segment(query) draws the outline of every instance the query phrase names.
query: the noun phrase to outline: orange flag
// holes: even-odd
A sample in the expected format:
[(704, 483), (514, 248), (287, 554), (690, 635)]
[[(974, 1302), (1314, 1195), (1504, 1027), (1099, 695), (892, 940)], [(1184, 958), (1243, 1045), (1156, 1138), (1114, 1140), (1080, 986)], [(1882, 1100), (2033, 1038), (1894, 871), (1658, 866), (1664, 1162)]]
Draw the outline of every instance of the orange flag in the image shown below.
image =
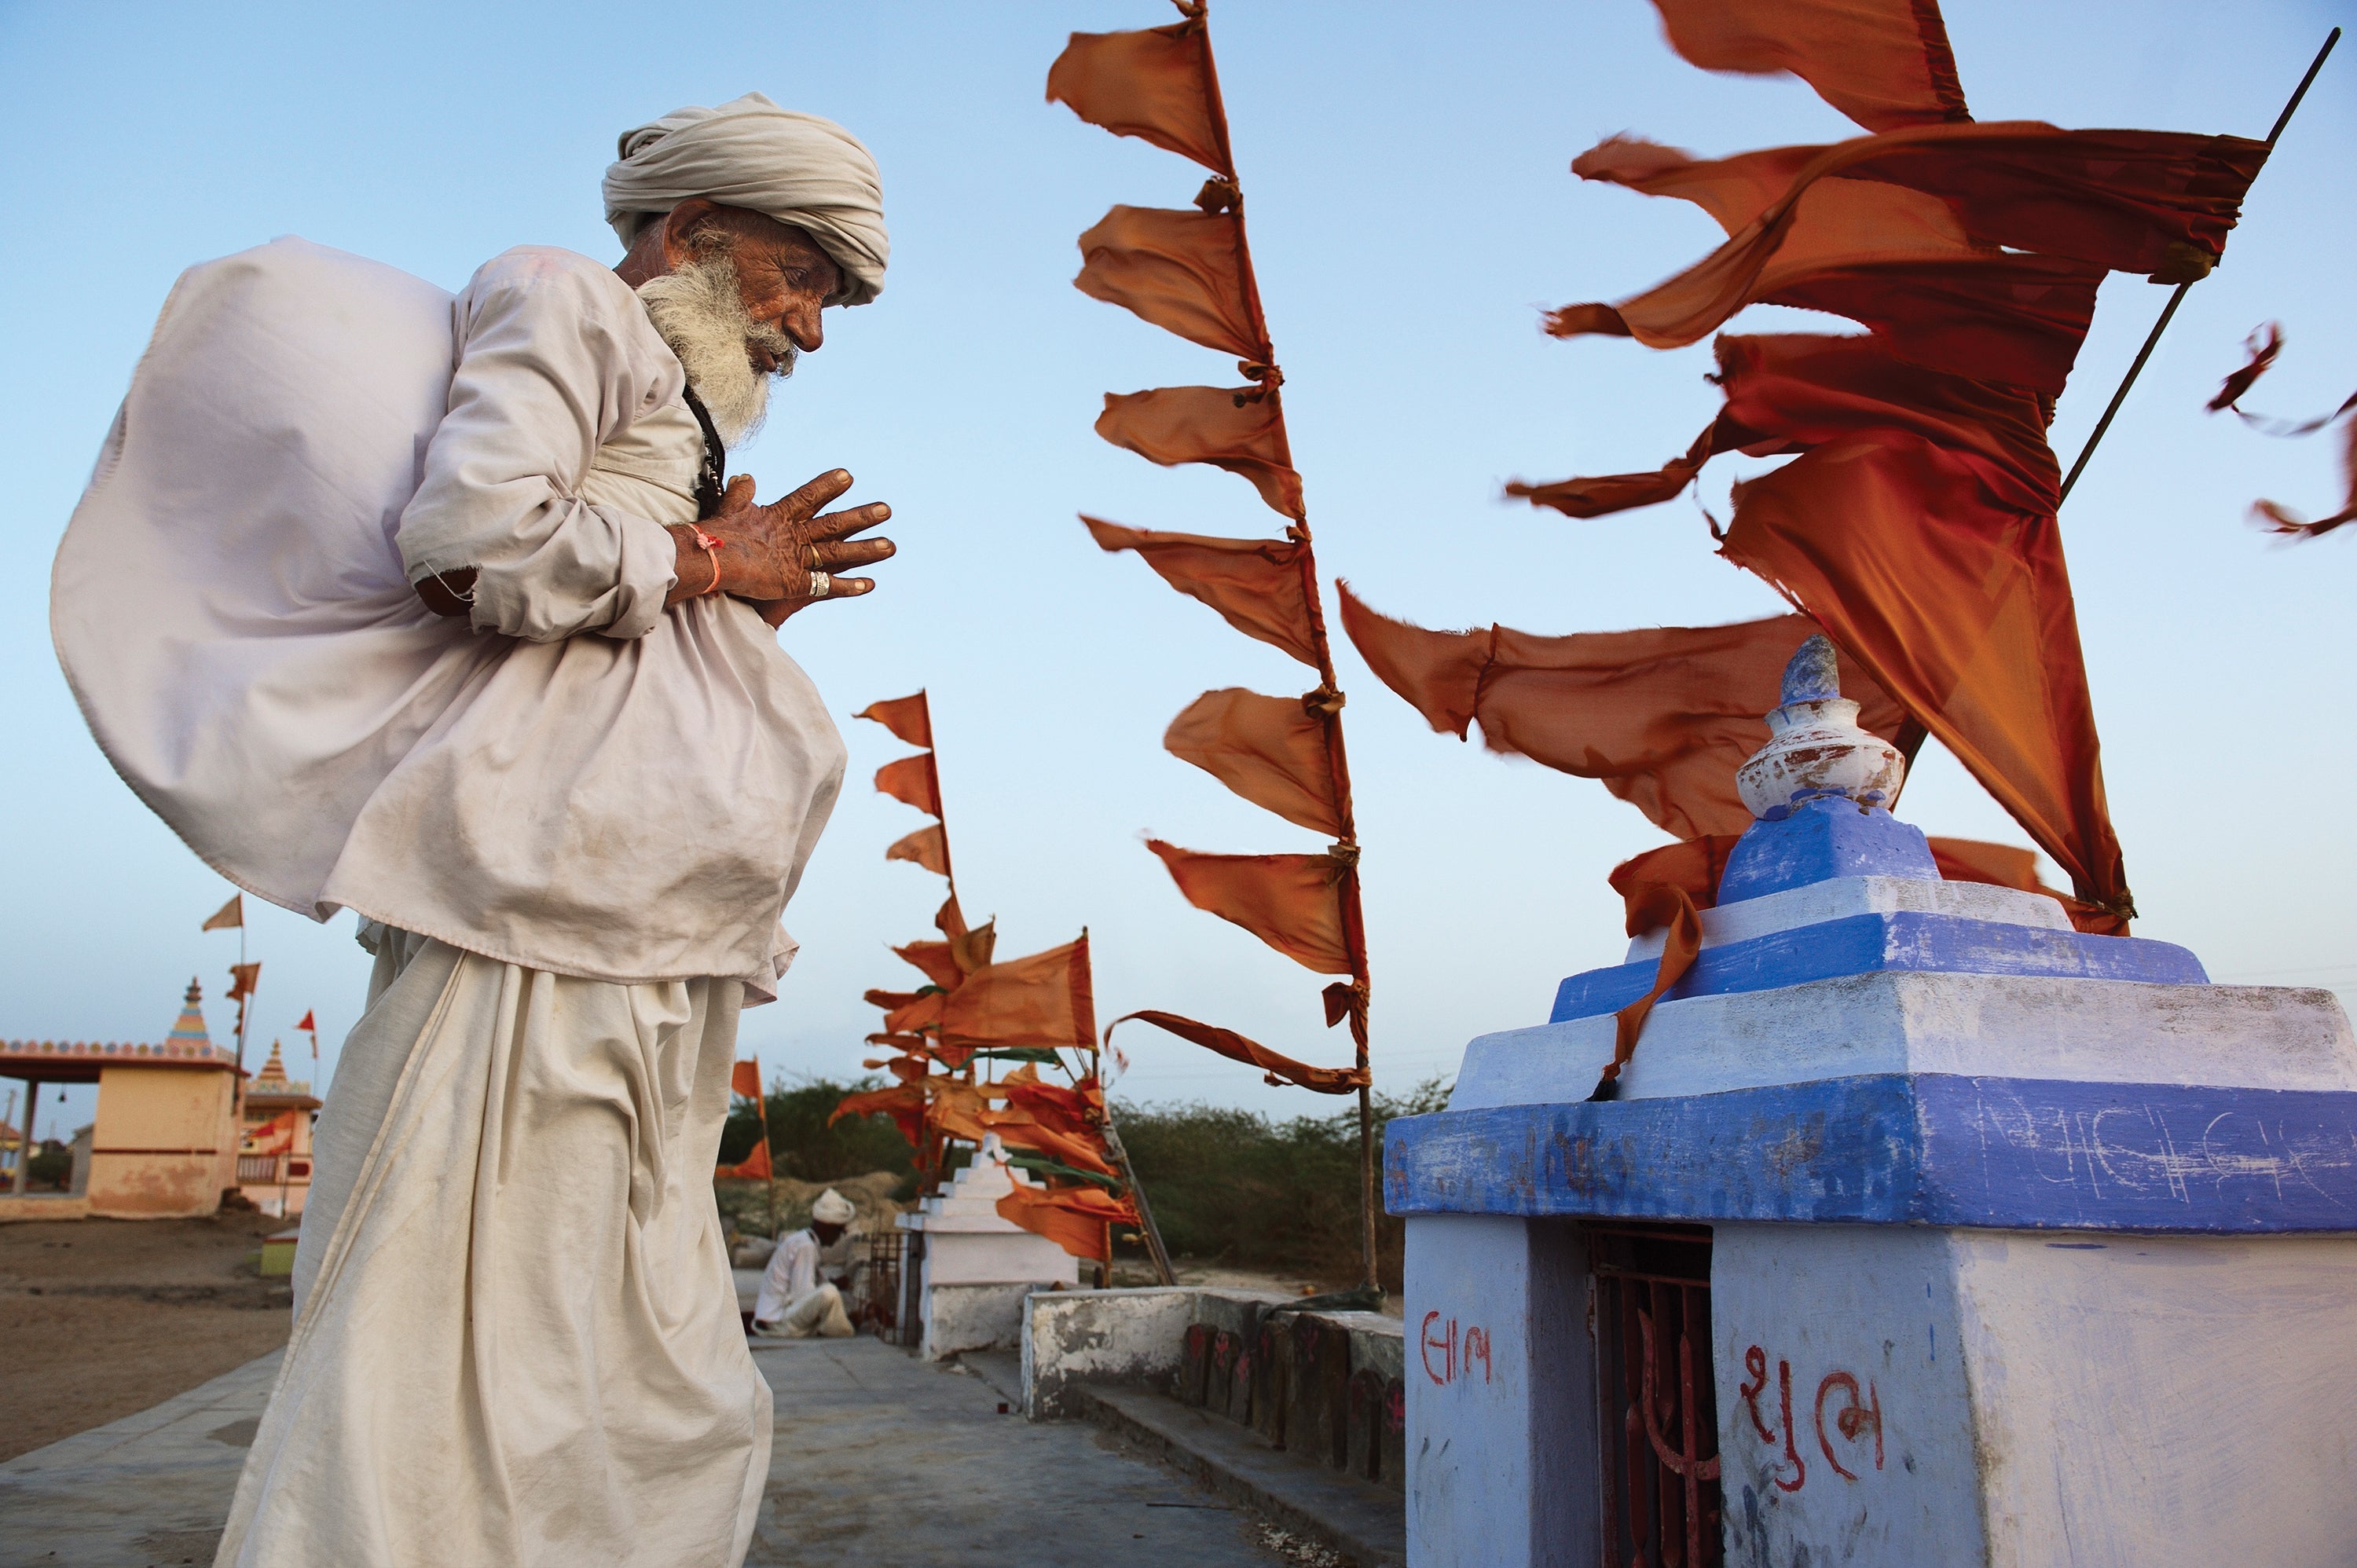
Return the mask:
[(1205, 693), (1175, 718), (1163, 737), (1166, 750), (1210, 772), (1239, 796), (1310, 831), (1339, 839), (1345, 833), (1325, 721), (1306, 706), (1307, 699), (1267, 697), (1237, 687)]
[(733, 1093), (756, 1100), (763, 1098), (758, 1058), (735, 1061), (732, 1069), (731, 1088)]
[[(1741, 832), (1753, 820), (1735, 789), (1735, 770), (1770, 738), (1763, 715), (1780, 703), (1782, 666), (1815, 627), (1805, 616), (1789, 616), (1725, 626), (1540, 637), (1502, 627), (1467, 632), (1433, 632), (1372, 612), (1340, 584), (1340, 615), (1346, 630), (1377, 676), (1420, 712), (1435, 730), (1464, 736), (1478, 720), (1489, 750), (1525, 756), (1557, 770), (1596, 779), (1682, 840)], [(1845, 660), (1844, 693), (1861, 703), (1859, 723), (1911, 757), (1922, 736), (1902, 708), (1852, 660)]]
[(1245, 929), (1280, 952), (1317, 972), (1348, 974), (1355, 969), (1342, 917), (1340, 884), (1351, 869), (1346, 862), (1331, 854), (1222, 855), (1189, 851), (1158, 840), (1147, 840), (1147, 847), (1161, 858), (1189, 902)]
[(736, 1165), (720, 1166), (715, 1171), (717, 1179), (773, 1180), (773, 1164), (766, 1140), (758, 1144), (745, 1160)]
[(944, 998), (941, 1015), (942, 1042), (953, 1046), (1092, 1047), (1096, 1041), (1088, 940), (1085, 936), (1065, 946), (976, 970)]
[(953, 892), (937, 911), (934, 925), (943, 935), (961, 976), (970, 974), (990, 963), (995, 950), (995, 920), (986, 922), (982, 927), (968, 929)]
[(1653, 929), (1663, 907), (1650, 897), (1657, 887), (1676, 888), (1696, 909), (1714, 908), (1726, 864), (1740, 836), (1739, 832), (1708, 834), (1645, 852), (1618, 865), (1607, 878), (1613, 890), (1623, 897), (1626, 933), (1633, 938)]
[(2106, 270), (2093, 263), (2027, 253), (2005, 252), (1953, 261), (1880, 263), (1817, 268), (1761, 295), (1761, 302), (1816, 310), (1847, 317), (1867, 328), (1898, 357), (1935, 371), (2020, 386), (2053, 398), (2062, 392), (2092, 320), (2096, 294)]
[(874, 777), (877, 789), (938, 819), (942, 814), (932, 753), (927, 752), (887, 763)]
[(253, 996), (257, 991), (260, 961), (231, 965), (231, 984), (225, 994), (228, 1000), (240, 1000)]
[(1007, 1084), (1009, 1106), (1029, 1117), (1035, 1124), (1103, 1144), (1103, 1096), (1092, 1076), (1069, 1088), (1033, 1081)]
[(1321, 1093), (1349, 1093), (1371, 1082), (1368, 1069), (1329, 1069), (1313, 1067), (1274, 1051), (1230, 1030), (1160, 1010), (1139, 1010), (1115, 1020), (1106, 1030), (1108, 1041), (1113, 1028), (1133, 1019), (1146, 1022), (1224, 1057), (1262, 1069), (1272, 1087), (1290, 1083)]
[(1824, 101), (1870, 131), (1969, 119), (1948, 38), (1935, 0), (1654, 0), (1673, 49), (1701, 69), (1752, 74), (1792, 73), (1808, 83)]
[(1974, 465), (1911, 433), (1873, 430), (1822, 445), (1787, 467), (1741, 486), (1722, 554), (1764, 578), (1807, 612), (1885, 689), (1896, 694), (2072, 877), (2077, 897), (2101, 907), (2114, 930), (2134, 913), (2102, 780), (2100, 753), (2056, 520), (1997, 504)]
[(1314, 638), (1318, 616), (1309, 548), (1301, 541), (1225, 538), (1134, 529), (1083, 515), (1082, 520), (1102, 550), (1134, 550), (1173, 587), (1214, 609), (1236, 630), (1283, 650), (1314, 670), (1318, 664)]
[(949, 875), (945, 829), (938, 822), (909, 834), (896, 842), (886, 850), (885, 858), (888, 861), (908, 861), (937, 875)]
[[(1840, 269), (1986, 258), (2001, 246), (2175, 282), (2205, 275), (2222, 252), (2247, 187), (2266, 157), (2266, 145), (2241, 138), (2136, 131), (2067, 131), (2035, 122), (1921, 126), (1818, 147), (1774, 148), (1707, 163), (1649, 144), (1615, 140), (1582, 156), (1573, 168), (1585, 177), (1697, 201), (1729, 229), (1729, 240), (1693, 266), (1617, 306), (1577, 305), (1554, 313), (1548, 329), (1558, 336), (1622, 332), (1658, 349), (1696, 342), (1748, 304)], [(1781, 192), (1754, 209), (1756, 197), (1789, 172)]]
[(886, 1088), (850, 1094), (840, 1101), (829, 1118), (829, 1125), (845, 1117), (878, 1113), (889, 1115), (912, 1147), (922, 1144), (926, 1104), (926, 1084), (921, 1082), (896, 1084)]
[(235, 895), (212, 915), (207, 918), (200, 927), (200, 932), (224, 929), (240, 929), (243, 927), (242, 899), (242, 893)]
[(1256, 307), (1239, 214), (1116, 206), (1079, 239), (1084, 265), (1073, 282), (1083, 295), (1127, 308), (1146, 321), (1207, 348), (1263, 363), (1274, 357)]
[(1163, 466), (1204, 462), (1239, 475), (1252, 483), (1268, 507), (1295, 521), (1305, 516), (1300, 478), (1293, 467), (1278, 392), (1254, 387), (1234, 389), (1192, 386), (1154, 389), (1129, 394), (1108, 394), (1094, 430), (1103, 438)]
[[(894, 1034), (918, 1033), (941, 1024), (946, 994), (937, 990), (916, 993), (908, 993), (908, 999), (887, 1011), (884, 1022), (885, 1030)], [(876, 998), (896, 993), (870, 993), (868, 1000), (878, 1005)]]
[(288, 1152), (292, 1147), (296, 1131), (296, 1112), (290, 1111), (274, 1116), (244, 1133), (240, 1152), (252, 1155), (270, 1155)]
[(932, 744), (927, 693), (920, 691), (908, 697), (874, 703), (854, 716), (877, 721), (905, 744), (931, 749)]
[(1110, 1228), (1114, 1224), (1138, 1224), (1138, 1216), (1132, 1201), (1087, 1184), (1049, 1188), (1018, 1182), (1013, 1190), (999, 1199), (996, 1208), (1002, 1218), (1053, 1240), (1073, 1257), (1103, 1261), (1110, 1257)]
[(945, 941), (920, 941), (892, 948), (894, 953), (922, 972), (932, 983), (945, 990), (955, 988), (963, 980), (963, 972), (955, 961), (950, 944)]
[(1935, 836), (1928, 840), (1935, 862), (1944, 880), (1989, 884), (2047, 896), (2067, 903), (2072, 902), (2064, 895), (2044, 884), (2039, 875), (2037, 852), (2028, 848), (1992, 843)]
[(1200, 3), (1197, 0), (1184, 21), (1151, 29), (1100, 34), (1074, 33), (1050, 70), (1047, 84), (1047, 102), (1063, 102), (1082, 120), (1121, 135), (1134, 136), (1191, 159), (1224, 177), (1234, 177), (1226, 126)]
[(992, 1115), (987, 1124), (999, 1134), (1004, 1145), (1039, 1154), (1076, 1169), (1118, 1178), (1119, 1173), (1104, 1156), (1102, 1136), (1093, 1133), (1078, 1136), (1037, 1122), (1018, 1110)]

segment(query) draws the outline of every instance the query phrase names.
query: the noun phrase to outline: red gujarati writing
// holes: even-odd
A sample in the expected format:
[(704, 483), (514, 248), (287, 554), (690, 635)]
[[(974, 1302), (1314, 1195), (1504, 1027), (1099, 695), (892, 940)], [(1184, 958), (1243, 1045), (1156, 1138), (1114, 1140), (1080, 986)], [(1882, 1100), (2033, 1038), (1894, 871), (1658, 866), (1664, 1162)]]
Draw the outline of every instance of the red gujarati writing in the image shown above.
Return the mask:
[[(1426, 1313), (1419, 1333), (1423, 1367), (1433, 1384), (1443, 1386), (1469, 1376), (1474, 1363), (1478, 1359), (1484, 1384), (1491, 1380), (1491, 1341), (1487, 1330), (1478, 1326), (1465, 1326), (1460, 1333), (1458, 1321), (1450, 1316), (1436, 1335), (1442, 1314), (1436, 1310)], [(1439, 1367), (1435, 1367), (1435, 1351), (1440, 1352)]]
[[(1834, 1432), (1848, 1443), (1858, 1444), (1870, 1428), (1875, 1471), (1884, 1467), (1883, 1419), (1876, 1386), (1868, 1380), (1862, 1399), (1858, 1380), (1850, 1372), (1835, 1369), (1818, 1382), (1812, 1414), (1818, 1444), (1828, 1466), (1845, 1480), (1859, 1480), (1858, 1473), (1844, 1464), (1825, 1424), (1828, 1398), (1838, 1389), (1846, 1402), (1835, 1411)], [(1789, 1361), (1779, 1359), (1776, 1375), (1781, 1437), (1765, 1422), (1758, 1400), (1768, 1385), (1767, 1356), (1763, 1348), (1753, 1344), (1743, 1352), (1748, 1380), (1738, 1388), (1752, 1427), (1763, 1443), (1782, 1447), (1782, 1466), (1790, 1466), (1789, 1474), (1772, 1474), (1773, 1485), (1786, 1493), (1797, 1492), (1805, 1485), (1808, 1466), (1796, 1447), (1792, 1396), (1792, 1370)]]

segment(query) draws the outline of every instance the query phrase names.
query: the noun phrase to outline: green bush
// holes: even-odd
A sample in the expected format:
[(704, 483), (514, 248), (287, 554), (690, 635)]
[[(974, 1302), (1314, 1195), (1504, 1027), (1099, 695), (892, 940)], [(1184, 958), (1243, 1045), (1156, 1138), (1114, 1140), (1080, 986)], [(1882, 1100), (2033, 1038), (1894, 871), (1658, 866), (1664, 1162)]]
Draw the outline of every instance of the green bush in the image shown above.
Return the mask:
[[(789, 1085), (773, 1085), (765, 1098), (774, 1175), (806, 1181), (830, 1181), (881, 1170), (909, 1173), (913, 1188), (913, 1152), (889, 1117), (879, 1113), (846, 1118), (829, 1125), (829, 1117), (845, 1095), (881, 1087), (882, 1080), (871, 1075), (848, 1085), (823, 1079), (806, 1079)], [(733, 1165), (749, 1155), (759, 1139), (760, 1113), (751, 1098), (737, 1096), (724, 1131), (719, 1163)]]
[[(1297, 1116), (1280, 1122), (1260, 1112), (1200, 1103), (1154, 1106), (1115, 1103), (1114, 1119), (1171, 1254), (1207, 1263), (1299, 1274), (1340, 1287), (1358, 1283), (1361, 1268), (1359, 1122), (1355, 1101), (1336, 1101), (1344, 1108), (1324, 1116)], [(1448, 1087), (1436, 1078), (1398, 1097), (1377, 1093), (1373, 1100), (1378, 1184), (1383, 1127), (1392, 1117), (1437, 1112), (1445, 1105)], [(1388, 1291), (1401, 1288), (1402, 1223), (1380, 1213), (1380, 1184), (1376, 1197), (1379, 1274)], [(1141, 1243), (1117, 1245), (1121, 1256), (1145, 1256)]]

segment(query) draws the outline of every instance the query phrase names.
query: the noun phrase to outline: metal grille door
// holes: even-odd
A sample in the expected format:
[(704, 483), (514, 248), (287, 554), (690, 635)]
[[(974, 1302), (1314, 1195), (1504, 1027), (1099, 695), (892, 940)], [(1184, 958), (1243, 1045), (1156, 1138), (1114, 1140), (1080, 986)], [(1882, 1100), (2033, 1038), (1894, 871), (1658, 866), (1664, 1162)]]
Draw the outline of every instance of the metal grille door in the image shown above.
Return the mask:
[(1721, 1561), (1721, 1501), (1709, 1296), (1710, 1236), (1706, 1227), (1650, 1226), (1590, 1229), (1605, 1532), (1603, 1562), (1609, 1568), (1715, 1568)]

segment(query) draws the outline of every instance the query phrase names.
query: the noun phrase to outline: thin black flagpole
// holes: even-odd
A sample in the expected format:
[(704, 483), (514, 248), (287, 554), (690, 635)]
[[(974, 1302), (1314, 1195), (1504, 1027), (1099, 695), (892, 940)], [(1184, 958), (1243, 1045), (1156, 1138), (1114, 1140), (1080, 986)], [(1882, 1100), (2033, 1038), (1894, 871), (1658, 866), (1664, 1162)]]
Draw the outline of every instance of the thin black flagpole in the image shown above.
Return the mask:
[[(2160, 338), (2195, 280), (2178, 285), (2061, 488), (2059, 499), (2066, 499), (2101, 440), (2106, 433)], [(2265, 144), (2271, 152), (2342, 34), (2341, 28), (2334, 27), (2268, 134)]]

